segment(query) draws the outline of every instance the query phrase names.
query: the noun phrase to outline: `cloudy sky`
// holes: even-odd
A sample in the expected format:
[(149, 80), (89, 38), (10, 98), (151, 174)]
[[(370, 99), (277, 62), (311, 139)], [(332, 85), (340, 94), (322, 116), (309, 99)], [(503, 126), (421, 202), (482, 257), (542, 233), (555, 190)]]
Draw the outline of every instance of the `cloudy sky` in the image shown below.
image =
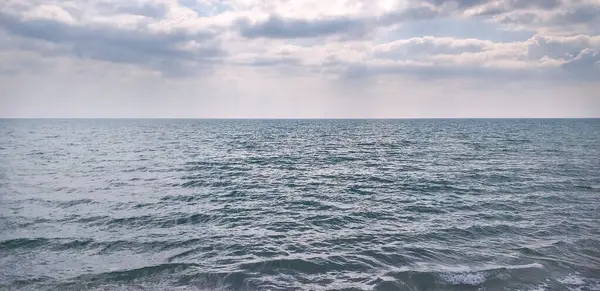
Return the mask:
[(184, 0), (2, 0), (0, 4), (0, 117), (116, 117), (293, 118), (538, 117), (600, 117), (600, 0)]

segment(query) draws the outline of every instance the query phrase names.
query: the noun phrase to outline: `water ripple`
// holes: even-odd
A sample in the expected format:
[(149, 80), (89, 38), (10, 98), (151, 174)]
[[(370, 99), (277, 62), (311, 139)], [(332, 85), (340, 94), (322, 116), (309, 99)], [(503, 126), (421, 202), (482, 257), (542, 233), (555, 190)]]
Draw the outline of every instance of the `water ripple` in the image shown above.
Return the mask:
[(141, 120), (0, 120), (0, 290), (525, 290), (600, 290), (600, 175), (600, 125), (596, 120)]

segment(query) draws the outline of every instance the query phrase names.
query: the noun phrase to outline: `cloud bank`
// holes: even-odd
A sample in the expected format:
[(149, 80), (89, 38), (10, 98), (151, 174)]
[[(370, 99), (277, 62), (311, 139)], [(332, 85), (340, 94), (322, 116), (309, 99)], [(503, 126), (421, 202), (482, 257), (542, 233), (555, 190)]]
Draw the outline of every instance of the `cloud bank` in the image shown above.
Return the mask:
[[(0, 61), (0, 76), (7, 78), (25, 77), (61, 69), (86, 71), (90, 66), (107, 67), (137, 75), (150, 75), (172, 81), (208, 78), (222, 78), (226, 72), (247, 71), (266, 77), (317, 78), (334, 82), (394, 76), (419, 80), (448, 80), (459, 79), (512, 82), (527, 80), (538, 82), (598, 82), (600, 74), (600, 0), (375, 0), (318, 1), (314, 0), (164, 0), (40, 1), (8, 0), (0, 4)], [(414, 27), (420, 27), (419, 31), (438, 32), (433, 35), (421, 35)]]

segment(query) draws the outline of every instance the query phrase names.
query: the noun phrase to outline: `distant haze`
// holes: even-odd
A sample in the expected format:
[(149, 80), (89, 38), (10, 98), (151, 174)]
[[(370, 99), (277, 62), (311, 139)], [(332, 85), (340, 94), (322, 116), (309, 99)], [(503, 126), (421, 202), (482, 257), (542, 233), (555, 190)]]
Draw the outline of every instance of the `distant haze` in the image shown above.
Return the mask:
[(0, 117), (171, 117), (194, 118), (415, 118), (444, 117), (600, 117), (600, 0), (492, 0), (470, 1), (446, 0), (346, 0), (333, 1), (311, 0), (104, 0), (100, 1), (8, 0), (0, 4)]

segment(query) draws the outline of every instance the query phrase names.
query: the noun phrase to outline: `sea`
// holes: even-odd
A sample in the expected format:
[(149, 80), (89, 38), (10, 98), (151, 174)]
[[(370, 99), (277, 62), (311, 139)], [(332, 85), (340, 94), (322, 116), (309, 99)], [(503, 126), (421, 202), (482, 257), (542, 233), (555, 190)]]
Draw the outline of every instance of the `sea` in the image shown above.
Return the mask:
[(252, 120), (156, 119), (1, 119), (0, 124), (0, 290), (412, 290), (570, 290), (600, 290), (600, 119), (446, 119), (390, 120)]

